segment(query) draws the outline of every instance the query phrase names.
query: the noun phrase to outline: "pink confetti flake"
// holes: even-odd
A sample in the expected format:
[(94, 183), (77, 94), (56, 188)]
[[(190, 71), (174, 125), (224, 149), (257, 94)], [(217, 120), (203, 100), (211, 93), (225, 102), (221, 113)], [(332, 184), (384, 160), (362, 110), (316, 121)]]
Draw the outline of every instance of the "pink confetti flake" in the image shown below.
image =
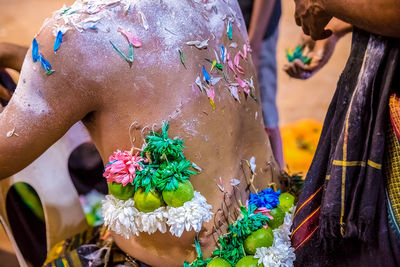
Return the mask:
[(207, 90), (207, 95), (210, 99), (214, 100), (215, 96), (215, 91), (213, 87), (211, 86), (210, 85), (210, 89)]
[(245, 93), (249, 95), (250, 93), (250, 91), (247, 85), (247, 83), (246, 83), (239, 77), (237, 77), (237, 81), (240, 86), (241, 87), (242, 87)]
[(235, 69), (233, 65), (233, 62), (230, 60), (227, 61), (229, 68), (235, 73), (233, 74), (237, 74)]
[(241, 74), (245, 74), (244, 69), (240, 66), (237, 67), (237, 72), (239, 72)]
[(121, 183), (124, 187), (129, 183), (133, 182), (136, 176), (136, 170), (142, 171), (142, 167), (138, 162), (144, 162), (143, 158), (139, 156), (139, 153), (136, 153), (133, 157), (128, 150), (123, 152), (117, 149), (109, 159), (109, 163), (105, 168), (103, 175), (107, 180), (108, 183), (112, 182)]
[(236, 67), (239, 67), (239, 64), (241, 51), (240, 51), (235, 55), (234, 59), (234, 63)]
[(130, 43), (135, 47), (140, 47), (142, 46), (142, 42), (136, 37), (131, 33), (129, 31), (119, 28), (118, 31), (119, 32), (127, 39), (129, 43)]

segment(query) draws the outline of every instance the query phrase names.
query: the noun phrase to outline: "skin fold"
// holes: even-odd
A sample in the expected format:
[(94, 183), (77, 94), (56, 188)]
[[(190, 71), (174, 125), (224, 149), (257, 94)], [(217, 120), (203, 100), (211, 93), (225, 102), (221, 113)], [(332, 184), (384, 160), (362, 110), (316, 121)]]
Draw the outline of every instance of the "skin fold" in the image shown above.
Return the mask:
[[(215, 85), (215, 112), (212, 108), (205, 92), (201, 92), (194, 82), (201, 73), (203, 64), (209, 71), (211, 66), (203, 58), (216, 58), (213, 49), (218, 50), (222, 42), (226, 48), (231, 43), (225, 31), (211, 31), (210, 23), (203, 21), (197, 32), (183, 32), (182, 40), (172, 45), (165, 45), (167, 37), (156, 33), (158, 20), (170, 20), (171, 12), (164, 6), (149, 4), (147, 11), (153, 15), (147, 17), (150, 28), (142, 37), (143, 46), (135, 50), (135, 61), (129, 65), (110, 45), (110, 40), (126, 52), (127, 40), (118, 32), (118, 28), (129, 28), (133, 31), (142, 26), (137, 21), (137, 16), (125, 15), (122, 9), (109, 18), (108, 31), (68, 31), (57, 53), (53, 51), (54, 37), (53, 33), (54, 19), (48, 20), (37, 36), (40, 51), (51, 64), (55, 72), (49, 76), (45, 74), (39, 63), (33, 63), (30, 48), (25, 58), (17, 88), (9, 104), (0, 115), (0, 178), (5, 178), (24, 168), (61, 137), (72, 125), (81, 120), (88, 130), (105, 164), (112, 153), (117, 150), (130, 150), (132, 146), (142, 147), (144, 135), (151, 130), (160, 131), (163, 121), (170, 121), (169, 137), (177, 136), (185, 141), (185, 157), (201, 167), (202, 171), (190, 179), (194, 188), (202, 194), (212, 206), (213, 218), (210, 223), (205, 223), (198, 237), (207, 258), (214, 249), (218, 235), (226, 231), (227, 224), (236, 219), (239, 203), (246, 203), (250, 191), (265, 189), (272, 182), (279, 184), (279, 169), (273, 157), (269, 141), (264, 130), (260, 103), (240, 93), (240, 103), (232, 97), (224, 81)], [(116, 243), (131, 256), (153, 266), (181, 266), (184, 260), (191, 261), (195, 259), (194, 241), (195, 233), (187, 232), (179, 239), (168, 234), (156, 233), (152, 235), (143, 234), (127, 239), (114, 234)], [(238, 48), (229, 48), (232, 58), (248, 40), (244, 24), (233, 24), (233, 39)], [(255, 98), (260, 99), (255, 71), (250, 55), (247, 60), (240, 60), (246, 78), (253, 77), (255, 82)], [(210, 39), (208, 49), (199, 49), (184, 44), (194, 39)], [(250, 169), (246, 162), (255, 156), (256, 167), (254, 180), (252, 183)], [(190, 4), (190, 14), (204, 13), (201, 5)], [(184, 54), (186, 68), (181, 64), (176, 44)], [(234, 75), (225, 64), (227, 79), (234, 81)], [(218, 12), (224, 12), (225, 1), (218, 1)], [(229, 5), (241, 17), (237, 3)], [(175, 52), (176, 57), (162, 58), (171, 51)], [(241, 182), (237, 187), (231, 185), (232, 178)], [(184, 28), (189, 26), (183, 22), (175, 21)], [(224, 192), (217, 185), (221, 179)], [(11, 130), (18, 134), (6, 137)], [(172, 11), (179, 13), (179, 9), (172, 7)]]

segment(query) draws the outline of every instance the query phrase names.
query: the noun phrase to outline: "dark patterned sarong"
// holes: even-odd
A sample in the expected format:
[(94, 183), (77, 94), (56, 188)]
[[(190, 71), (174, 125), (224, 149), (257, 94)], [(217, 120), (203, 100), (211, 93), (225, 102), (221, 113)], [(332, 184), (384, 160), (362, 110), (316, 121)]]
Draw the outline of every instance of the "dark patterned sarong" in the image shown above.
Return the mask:
[(119, 249), (115, 244), (104, 226), (100, 226), (98, 227), (90, 228), (85, 232), (77, 234), (74, 236), (55, 245), (49, 252), (43, 267), (115, 267), (119, 266), (136, 267), (140, 267), (147, 266), (136, 261), (131, 257)]
[(386, 132), (389, 119), (389, 96), (400, 89), (399, 74), (399, 41), (367, 33), (358, 29), (354, 29), (351, 53), (345, 68), (341, 76), (334, 96), (328, 111), (316, 153), (306, 178), (305, 187), (300, 199), (293, 223), (292, 244), (295, 249), (297, 266), (400, 266), (400, 243), (389, 221), (389, 208), (386, 191), (386, 175), (384, 167), (388, 136)]

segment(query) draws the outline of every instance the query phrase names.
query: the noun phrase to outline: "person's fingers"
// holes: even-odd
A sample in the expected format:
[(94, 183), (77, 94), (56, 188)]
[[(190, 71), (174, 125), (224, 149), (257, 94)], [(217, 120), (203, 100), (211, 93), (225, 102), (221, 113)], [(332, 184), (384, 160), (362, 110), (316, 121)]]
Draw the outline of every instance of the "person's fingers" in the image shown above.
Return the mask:
[(332, 31), (330, 30), (323, 30), (322, 32), (316, 31), (311, 31), (311, 34), (310, 34), (313, 40), (320, 40), (328, 38), (330, 35), (331, 37)]
[(303, 31), (306, 35), (310, 35), (310, 30), (308, 26), (304, 24), (303, 23), (302, 28)]
[(291, 77), (297, 78), (295, 76), (293, 63), (289, 63), (291, 64), (286, 64), (284, 67), (285, 72)]
[(300, 76), (300, 79), (305, 80), (309, 79), (312, 75), (312, 73), (308, 72), (302, 72)]
[(297, 25), (298, 26), (302, 26), (301, 20), (300, 17), (295, 14), (294, 18), (295, 16), (295, 21)]

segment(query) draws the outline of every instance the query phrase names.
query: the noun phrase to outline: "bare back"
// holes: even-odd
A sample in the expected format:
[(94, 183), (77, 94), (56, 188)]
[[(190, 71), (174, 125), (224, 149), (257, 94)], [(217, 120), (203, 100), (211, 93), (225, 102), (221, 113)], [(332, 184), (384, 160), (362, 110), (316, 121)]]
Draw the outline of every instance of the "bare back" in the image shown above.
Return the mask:
[[(247, 162), (254, 156), (256, 165), (254, 187), (262, 190), (273, 180), (277, 182), (277, 169), (263, 125), (258, 86), (250, 55), (246, 55), (247, 34), (237, 2), (232, 0), (202, 1), (198, 0), (162, 1), (137, 1), (133, 0), (107, 1), (98, 0), (85, 4), (77, 2), (70, 9), (64, 8), (47, 21), (37, 37), (39, 49), (55, 72), (47, 76), (39, 63), (33, 63), (30, 49), (24, 64), (18, 88), (9, 105), (0, 118), (0, 136), (4, 135), (13, 128), (19, 135), (18, 143), (11, 139), (0, 139), (0, 160), (8, 160), (6, 152), (12, 150), (23, 159), (14, 165), (0, 168), (0, 177), (8, 175), (24, 167), (59, 138), (78, 120), (82, 119), (106, 164), (110, 155), (118, 149), (130, 150), (132, 146), (142, 147), (144, 134), (152, 130), (160, 130), (163, 121), (170, 121), (170, 136), (177, 136), (185, 141), (185, 154), (187, 159), (196, 163), (203, 170), (191, 179), (195, 189), (203, 195), (212, 206), (214, 217), (209, 223), (204, 224), (199, 239), (207, 255), (214, 249), (217, 236), (226, 230), (227, 222), (234, 220), (239, 202), (245, 203), (249, 194), (251, 172)], [(184, 260), (191, 261), (195, 256), (193, 245), (195, 233), (190, 231), (179, 238), (157, 232), (151, 235), (144, 234), (127, 240), (115, 234), (115, 239), (120, 247), (132, 256), (153, 266), (180, 266)], [(121, 32), (127, 32), (141, 42), (133, 48), (133, 62), (128, 62), (131, 58), (129, 38)], [(63, 39), (58, 51), (54, 52), (55, 36), (59, 31), (63, 31)], [(231, 185), (234, 179), (241, 182), (237, 185)], [(228, 30), (232, 24), (232, 37)]]

